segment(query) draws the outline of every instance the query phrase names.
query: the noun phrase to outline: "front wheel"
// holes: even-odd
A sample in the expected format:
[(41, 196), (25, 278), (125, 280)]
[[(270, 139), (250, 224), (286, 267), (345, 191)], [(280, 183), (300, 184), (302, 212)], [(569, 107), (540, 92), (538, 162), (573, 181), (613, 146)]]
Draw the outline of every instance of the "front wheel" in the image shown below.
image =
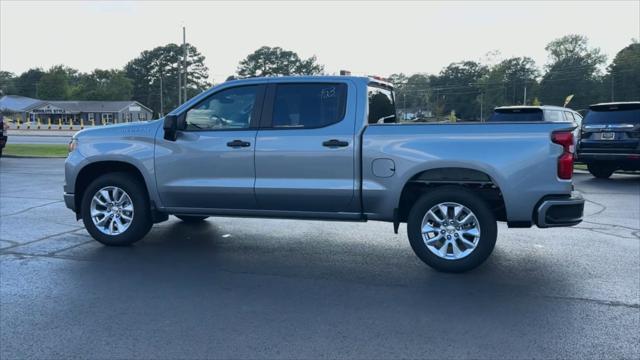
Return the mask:
[(93, 238), (105, 245), (114, 246), (120, 246), (129, 245), (143, 238), (148, 232), (152, 225), (152, 220), (149, 202), (146, 190), (142, 184), (127, 173), (112, 173), (103, 175), (96, 179), (89, 185), (84, 193), (81, 205), (82, 218), (86, 229)]
[(495, 217), (488, 205), (482, 198), (465, 188), (453, 186), (439, 187), (422, 196), (414, 205), (409, 214), (407, 227), (410, 244), (416, 255), (424, 262), (438, 271), (458, 273), (468, 271), (482, 264), (493, 251), (497, 236), (497, 225)]
[(615, 170), (616, 169), (612, 166), (603, 164), (590, 163), (588, 164), (587, 165), (588, 171), (595, 177), (601, 179), (607, 179), (612, 175)]

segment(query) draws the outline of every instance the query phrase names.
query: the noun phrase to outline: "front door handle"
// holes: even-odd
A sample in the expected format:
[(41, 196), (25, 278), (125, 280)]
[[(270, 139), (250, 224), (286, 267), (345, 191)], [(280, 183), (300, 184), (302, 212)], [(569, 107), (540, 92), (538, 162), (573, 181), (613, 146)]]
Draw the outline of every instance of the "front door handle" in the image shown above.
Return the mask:
[(248, 147), (251, 145), (250, 142), (248, 142), (240, 140), (232, 140), (234, 141), (227, 142), (227, 146), (230, 147), (234, 148), (241, 147)]
[(345, 147), (349, 145), (350, 144), (346, 141), (342, 141), (335, 139), (330, 139), (332, 140), (324, 141), (322, 144), (323, 146), (328, 147)]

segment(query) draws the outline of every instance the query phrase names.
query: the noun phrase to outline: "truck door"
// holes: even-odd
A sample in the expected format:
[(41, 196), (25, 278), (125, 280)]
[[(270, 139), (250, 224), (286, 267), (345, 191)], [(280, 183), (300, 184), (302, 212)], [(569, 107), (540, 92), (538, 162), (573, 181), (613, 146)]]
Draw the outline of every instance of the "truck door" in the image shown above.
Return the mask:
[(161, 133), (158, 137), (156, 149), (156, 177), (159, 194), (164, 206), (169, 208), (228, 209), (256, 209), (256, 203), (254, 193), (255, 169), (254, 157), (255, 141), (259, 114), (264, 92), (264, 85), (248, 85), (223, 89), (206, 98), (185, 113), (186, 129), (179, 132), (176, 142), (164, 140)]
[(255, 193), (259, 208), (269, 210), (322, 212), (336, 212), (347, 211), (354, 200), (355, 178), (355, 160), (354, 133), (355, 107), (347, 104), (355, 104), (355, 86), (350, 82), (300, 82), (271, 84), (268, 88), (260, 127), (256, 140), (256, 174)]

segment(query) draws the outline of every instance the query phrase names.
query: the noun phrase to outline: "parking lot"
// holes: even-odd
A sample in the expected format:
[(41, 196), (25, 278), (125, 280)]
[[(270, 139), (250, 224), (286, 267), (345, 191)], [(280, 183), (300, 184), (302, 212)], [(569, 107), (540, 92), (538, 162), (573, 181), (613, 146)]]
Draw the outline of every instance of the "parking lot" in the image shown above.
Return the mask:
[(459, 275), (437, 273), (422, 263), (411, 252), (403, 225), (396, 236), (390, 223), (356, 223), (224, 218), (209, 218), (205, 224), (187, 225), (174, 218), (155, 226), (146, 238), (130, 248), (106, 248), (91, 239), (62, 201), (63, 159), (1, 159), (0, 164), (0, 358), (391, 358), (640, 358), (640, 175), (615, 175), (609, 180), (598, 180), (581, 173), (575, 176), (576, 187), (587, 199), (585, 222), (573, 228), (541, 229), (509, 229), (501, 224), (495, 252), (484, 265), (474, 271)]

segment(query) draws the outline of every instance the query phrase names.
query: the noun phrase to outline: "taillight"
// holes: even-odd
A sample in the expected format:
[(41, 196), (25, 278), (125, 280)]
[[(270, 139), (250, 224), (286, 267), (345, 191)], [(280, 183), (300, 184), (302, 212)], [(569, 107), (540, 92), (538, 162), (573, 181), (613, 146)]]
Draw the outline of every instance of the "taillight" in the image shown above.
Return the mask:
[(568, 180), (572, 178), (573, 170), (574, 152), (573, 133), (569, 131), (561, 131), (552, 133), (552, 142), (563, 146), (563, 151), (562, 155), (558, 159), (557, 174), (560, 179), (564, 179)]

